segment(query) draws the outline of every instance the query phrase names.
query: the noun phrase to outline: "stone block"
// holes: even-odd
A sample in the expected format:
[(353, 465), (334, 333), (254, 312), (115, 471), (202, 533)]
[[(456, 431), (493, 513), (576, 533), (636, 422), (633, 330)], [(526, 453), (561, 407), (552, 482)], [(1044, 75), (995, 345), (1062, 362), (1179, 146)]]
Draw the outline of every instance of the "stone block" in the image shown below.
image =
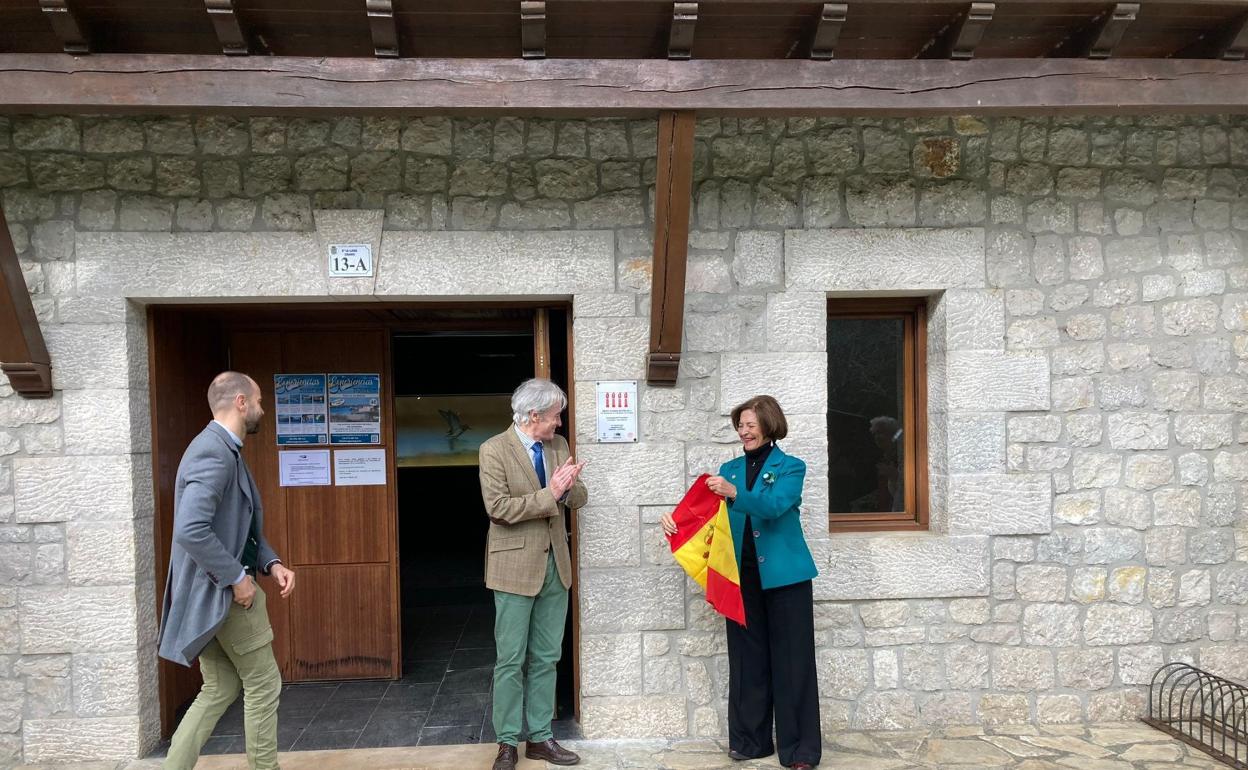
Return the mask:
[(1083, 632), (1086, 643), (1091, 646), (1104, 646), (1145, 643), (1151, 640), (1154, 628), (1154, 619), (1151, 610), (1138, 607), (1110, 604), (1092, 604), (1087, 610), (1083, 626)]
[[(48, 349), (54, 363), (53, 374), (54, 387), (58, 389), (97, 388), (123, 389), (146, 383), (147, 360), (144, 333), (140, 328), (126, 324), (59, 324), (43, 326)], [(82, 262), (80, 258), (79, 263), (80, 274)]]
[(1004, 413), (974, 414), (955, 414), (948, 415), (946, 444), (948, 459), (948, 471), (953, 474), (985, 472), (1001, 472), (1005, 470), (1005, 452), (1006, 422)]
[(589, 491), (591, 506), (655, 505), (675, 505), (683, 496), (687, 487), (684, 471), (684, 447), (680, 444), (582, 444), (577, 448), (580, 459), (589, 461), (581, 477)]
[(584, 380), (644, 379), (649, 348), (649, 319), (644, 317), (626, 317), (622, 318), (586, 318), (577, 322), (574, 343), (576, 379)]
[(632, 631), (673, 629), (682, 628), (685, 623), (684, 597), (686, 589), (686, 575), (679, 569), (652, 569), (590, 570), (583, 573), (580, 584), (582, 630), (586, 633), (615, 633)]
[(34, 764), (47, 764), (111, 760), (115, 761), (132, 760), (141, 754), (139, 721), (136, 715), (101, 718), (50, 719), (28, 719), (22, 723), (22, 738), (25, 749), (25, 761)]
[(136, 574), (136, 551), (135, 528), (132, 521), (118, 522), (71, 522), (66, 525), (67, 571), (70, 583), (76, 585), (133, 585)]
[(147, 461), (145, 456), (127, 456), (26, 458), (14, 460), (15, 515), (18, 522), (37, 523), (77, 520), (129, 520), (137, 516), (136, 499), (138, 477), (134, 463)]
[(1165, 449), (1169, 444), (1169, 420), (1165, 414), (1123, 411), (1108, 416), (1108, 434), (1111, 446), (1116, 449), (1125, 450)]
[(997, 689), (1014, 690), (1044, 690), (1052, 687), (1054, 680), (1054, 663), (1052, 653), (1048, 650), (1017, 647), (1004, 647), (993, 652), (992, 686)]
[(952, 537), (895, 534), (891, 535), (845, 536), (834, 539), (826, 561), (817, 557), (820, 574), (815, 583), (816, 600), (874, 600), (892, 598), (916, 598), (986, 596), (988, 591), (989, 538), (976, 536)]
[(63, 393), (63, 428), (66, 455), (115, 455), (133, 452), (149, 452), (151, 448), (150, 408), (148, 391), (143, 388), (102, 390), (68, 390)]
[(747, 354), (725, 354), (722, 358), (719, 408), (721, 414), (728, 414), (732, 408), (754, 395), (770, 394), (778, 400), (786, 414), (823, 414), (826, 408), (827, 355), (820, 353), (776, 354)]
[(140, 696), (139, 689), (138, 656), (132, 652), (111, 654), (85, 654), (73, 656), (74, 714), (81, 717), (102, 717), (134, 715), (138, 711)]
[(984, 230), (978, 229), (875, 228), (858, 229), (787, 231), (785, 236), (786, 278), (789, 287), (817, 291), (908, 290), (930, 290), (984, 287), (986, 280), (984, 269)]
[(737, 233), (734, 259), (732, 265), (732, 272), (738, 286), (743, 289), (751, 289), (777, 287), (784, 284), (785, 245), (783, 236), (779, 233), (768, 231), (743, 231)]
[(826, 298), (822, 293), (789, 291), (784, 293), (769, 294), (767, 306), (767, 347), (769, 351), (784, 352), (821, 352), (826, 350), (827, 314)]
[(662, 696), (585, 697), (582, 701), (581, 729), (586, 739), (656, 738), (661, 737), (682, 737), (688, 735), (687, 704), (684, 694)]
[(1023, 611), (1023, 640), (1026, 645), (1068, 647), (1078, 644), (1080, 631), (1079, 609), (1077, 605), (1052, 603), (1048, 604), (1030, 604)]
[(952, 351), (947, 354), (948, 397), (951, 410), (982, 411), (1015, 411), (1048, 410), (1050, 406), (1048, 363), (1043, 353), (1028, 351)]
[(636, 296), (632, 294), (605, 294), (581, 294), (574, 297), (573, 313), (575, 318), (594, 317), (630, 317), (636, 315)]
[(22, 650), (24, 654), (122, 652), (135, 649), (137, 644), (135, 592), (132, 583), (128, 590), (123, 586), (102, 588), (92, 587), (33, 589), (24, 590), (18, 599), (22, 616)]
[(406, 296), (480, 295), (484, 286), (498, 294), (571, 294), (611, 292), (614, 288), (614, 247), (612, 234), (604, 232), (444, 232), (386, 231), (382, 238), (382, 255), (377, 278), (377, 294), (393, 297)]
[(641, 695), (642, 677), (641, 633), (604, 635), (588, 634), (581, 637), (582, 683), (581, 695), (586, 698), (604, 696), (624, 696)]
[(969, 474), (950, 476), (949, 519), (949, 531), (953, 534), (1043, 534), (1052, 530), (1052, 484), (1048, 474)]
[(817, 662), (819, 692), (820, 696), (842, 699), (854, 699), (863, 693), (869, 684), (868, 655), (867, 650), (855, 649), (821, 649), (816, 652)]
[(1003, 350), (1005, 330), (1004, 298), (1000, 290), (988, 290), (952, 289), (945, 292), (939, 302), (946, 315), (945, 346), (947, 350)]
[(588, 506), (578, 510), (577, 521), (579, 530), (580, 564), (581, 568), (640, 566), (640, 532), (636, 507), (624, 507)]

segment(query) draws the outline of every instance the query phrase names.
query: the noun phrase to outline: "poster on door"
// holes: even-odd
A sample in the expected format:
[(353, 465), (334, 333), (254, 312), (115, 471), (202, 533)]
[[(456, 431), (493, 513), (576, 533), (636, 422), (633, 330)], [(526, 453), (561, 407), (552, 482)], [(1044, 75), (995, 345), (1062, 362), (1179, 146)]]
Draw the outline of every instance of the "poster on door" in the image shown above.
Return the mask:
[(328, 444), (328, 432), (326, 386), (326, 374), (274, 374), (276, 435), (279, 446)]
[(330, 443), (337, 445), (356, 445), (381, 444), (380, 374), (328, 374), (329, 408), (329, 425)]

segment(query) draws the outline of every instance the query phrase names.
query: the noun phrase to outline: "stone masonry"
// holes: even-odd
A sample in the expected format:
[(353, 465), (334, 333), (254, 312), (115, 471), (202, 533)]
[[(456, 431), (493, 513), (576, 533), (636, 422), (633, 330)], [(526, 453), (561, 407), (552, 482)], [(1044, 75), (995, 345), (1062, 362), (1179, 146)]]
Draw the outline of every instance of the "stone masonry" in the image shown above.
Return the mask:
[[(698, 122), (684, 358), (676, 388), (642, 388), (641, 444), (597, 445), (580, 435), (593, 504), (579, 515), (583, 726), (587, 737), (722, 737), (727, 674), (723, 626), (671, 560), (656, 523), (693, 477), (738, 452), (726, 412), (754, 392), (774, 392), (792, 418), (787, 448), (809, 462), (804, 524), (822, 574), (816, 582), (816, 628), (824, 731), (1129, 720), (1141, 713), (1145, 683), (1161, 663), (1180, 659), (1248, 681), (1248, 118), (1159, 116), (1133, 118), (705, 119)], [(55, 398), (27, 402), (0, 385), (0, 764), (136, 757), (157, 737), (151, 471), (144, 304), (161, 300), (565, 296), (574, 301), (577, 412), (591, 414), (594, 379), (645, 379), (656, 133), (653, 121), (500, 119), (83, 118), (0, 117), (0, 193), (53, 359)], [(827, 535), (825, 298), (926, 294), (929, 298), (930, 533)], [(377, 278), (333, 284), (324, 276), (323, 244), (347, 237), (376, 246)]]

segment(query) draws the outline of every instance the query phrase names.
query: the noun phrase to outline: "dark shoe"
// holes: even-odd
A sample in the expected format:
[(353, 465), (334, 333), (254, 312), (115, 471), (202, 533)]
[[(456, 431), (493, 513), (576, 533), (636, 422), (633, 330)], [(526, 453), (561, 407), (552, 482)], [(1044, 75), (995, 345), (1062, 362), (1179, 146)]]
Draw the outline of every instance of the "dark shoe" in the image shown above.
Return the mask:
[(751, 759), (751, 758), (733, 749), (728, 750), (728, 756), (735, 761), (743, 761)]
[(563, 748), (552, 738), (540, 743), (527, 742), (525, 756), (530, 759), (542, 760), (557, 765), (574, 765), (580, 761), (579, 755)]
[(506, 743), (499, 743), (498, 753), (492, 766), (492, 770), (515, 770), (516, 765), (518, 760), (517, 747)]
[(810, 763), (806, 762), (795, 762), (794, 764), (787, 766), (794, 770), (813, 770), (814, 766)]

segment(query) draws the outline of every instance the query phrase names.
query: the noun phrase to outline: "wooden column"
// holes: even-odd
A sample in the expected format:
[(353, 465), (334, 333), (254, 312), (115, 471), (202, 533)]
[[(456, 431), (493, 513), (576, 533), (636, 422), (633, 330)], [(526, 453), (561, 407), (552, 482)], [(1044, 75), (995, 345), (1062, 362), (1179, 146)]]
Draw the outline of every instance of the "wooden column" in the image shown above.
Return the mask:
[(652, 266), (650, 345), (646, 380), (651, 384), (675, 385), (677, 378), (682, 345), (684, 296), (691, 202), (695, 116), (692, 111), (662, 112), (659, 119), (656, 188), (654, 253)]
[(11, 385), (18, 394), (27, 398), (46, 398), (52, 396), (50, 359), (15, 249), (0, 204), (0, 368), (8, 377)]

